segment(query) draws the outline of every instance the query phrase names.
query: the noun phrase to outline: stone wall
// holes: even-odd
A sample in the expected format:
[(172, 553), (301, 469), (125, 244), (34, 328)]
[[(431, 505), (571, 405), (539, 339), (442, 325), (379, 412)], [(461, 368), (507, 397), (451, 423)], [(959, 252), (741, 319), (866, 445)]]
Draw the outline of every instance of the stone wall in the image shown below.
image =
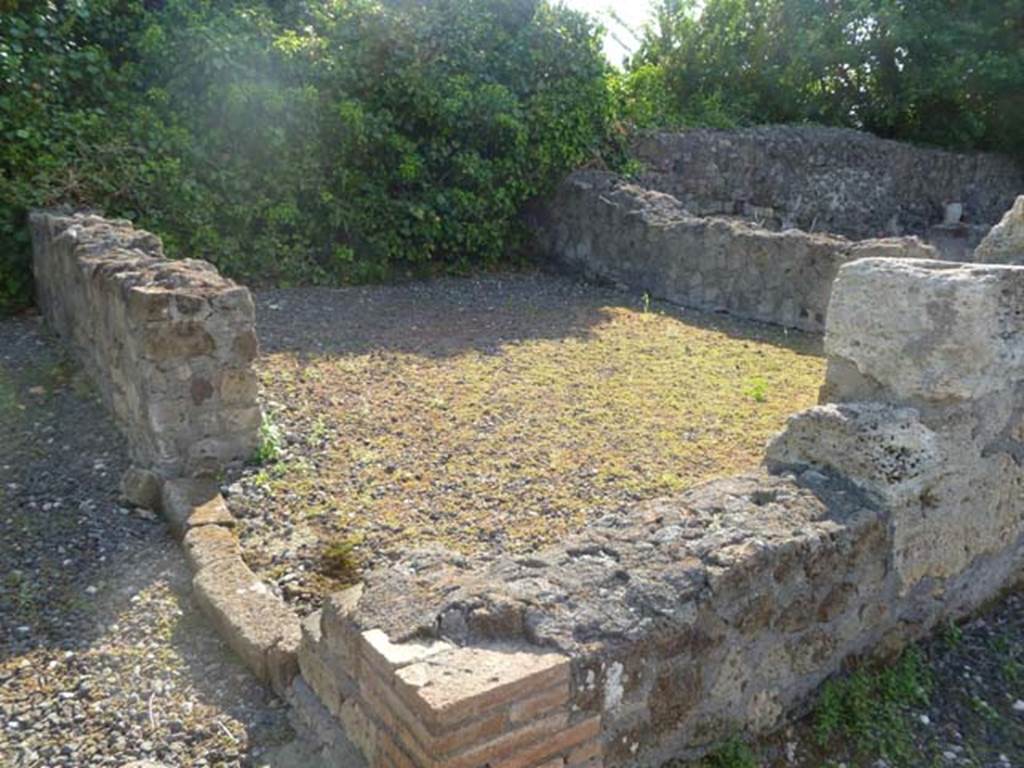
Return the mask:
[(793, 230), (774, 232), (737, 219), (693, 217), (674, 197), (628, 183), (614, 174), (594, 170), (572, 173), (533, 221), (540, 251), (560, 265), (591, 277), (609, 280), (682, 305), (712, 311), (721, 310), (737, 316), (812, 331), (822, 331), (833, 281), (840, 267), (851, 260), (870, 256), (935, 257), (935, 251), (915, 238), (895, 238), (854, 242), (841, 237)]
[(850, 657), (891, 653), (945, 619), (962, 616), (1020, 578), (1024, 561), (1024, 283), (1024, 268), (876, 258), (843, 265), (836, 283), (826, 336), (829, 365), (823, 395), (829, 402), (794, 416), (766, 451), (766, 471), (719, 481), (610, 514), (561, 545), (529, 555), (473, 561), (442, 551), (413, 553), (368, 577), (363, 585), (334, 596), (305, 626), (293, 699), (313, 688), (323, 705), (319, 722), (342, 726), (372, 766), (568, 768), (574, 766), (654, 766), (671, 757), (696, 756), (727, 736), (772, 730)]
[(773, 228), (797, 227), (804, 230), (838, 233), (855, 239), (909, 234), (925, 235), (931, 226), (943, 223), (946, 203), (962, 202), (964, 227), (959, 235), (972, 240), (993, 225), (1024, 189), (1024, 169), (1005, 156), (980, 153), (956, 153), (885, 140), (853, 130), (810, 126), (769, 126), (730, 131), (708, 130), (653, 134), (639, 140), (633, 150), (645, 167), (639, 182), (644, 186), (670, 194), (696, 215), (741, 215)]
[(53, 330), (63, 338), (84, 366), (107, 406), (113, 411), (128, 438), (134, 463), (166, 476), (210, 472), (229, 462), (249, 457), (257, 444), (261, 416), (256, 397), (257, 384), (252, 364), (259, 350), (254, 328), (254, 307), (248, 290), (219, 275), (210, 263), (192, 260), (176, 261), (164, 259), (160, 239), (147, 232), (134, 229), (129, 222), (84, 215), (68, 216), (39, 211), (31, 216), (34, 272), (38, 304)]

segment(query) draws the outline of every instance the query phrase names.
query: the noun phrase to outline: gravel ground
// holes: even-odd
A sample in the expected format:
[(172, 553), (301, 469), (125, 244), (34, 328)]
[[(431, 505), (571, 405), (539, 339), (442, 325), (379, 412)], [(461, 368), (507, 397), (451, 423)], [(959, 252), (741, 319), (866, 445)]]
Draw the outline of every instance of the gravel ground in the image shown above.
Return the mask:
[[(847, 701), (880, 722), (887, 706), (898, 710), (897, 725), (888, 727), (884, 733), (869, 727), (843, 731), (851, 723), (840, 720), (840, 734), (822, 744), (815, 735), (821, 708), (754, 750), (756, 764), (780, 768), (966, 768), (1024, 768), (1024, 595), (1018, 590), (1003, 597), (961, 626), (941, 628), (933, 637), (915, 646), (930, 687), (926, 703), (909, 702), (899, 693), (879, 692), (871, 701)], [(880, 743), (893, 745), (889, 752), (903, 752), (904, 756), (889, 754)]]
[(303, 610), (315, 606), (321, 595), (411, 547), (438, 544), (473, 555), (531, 551), (558, 540), (601, 515), (636, 501), (675, 492), (711, 478), (747, 470), (760, 462), (764, 445), (791, 413), (814, 404), (824, 368), (819, 337), (648, 301), (642, 297), (546, 274), (526, 273), (359, 288), (278, 290), (257, 295), (257, 321), (263, 354), (258, 364), (266, 412), (281, 432), (279, 461), (250, 469), (223, 488), (233, 512), (242, 520), (242, 544), (249, 564)]
[(35, 316), (0, 321), (0, 767), (120, 765), (132, 759), (151, 758), (172, 766), (255, 765), (261, 753), (291, 738), (284, 707), (232, 657), (190, 603), (188, 573), (177, 545), (152, 515), (126, 509), (118, 503), (118, 480), (127, 463), (125, 444), (82, 376), (71, 366)]
[[(274, 757), (292, 737), (282, 705), (240, 666), (191, 605), (186, 570), (177, 546), (151, 514), (125, 509), (118, 501), (117, 481), (127, 462), (123, 442), (83, 378), (47, 337), (37, 317), (0, 320), (0, 767), (119, 765), (139, 757), (159, 760), (169, 766), (279, 766)], [(755, 765), (866, 768), (997, 768), (1024, 767), (1024, 595), (1007, 596), (962, 627), (948, 629), (920, 646), (932, 683), (928, 705), (909, 705), (900, 710), (915, 757), (902, 763), (872, 749), (859, 749), (854, 733), (818, 744), (813, 714), (755, 748)], [(339, 293), (273, 292), (260, 297), (261, 328), (268, 353), (296, 347), (323, 352), (337, 342), (335, 306)], [(345, 317), (356, 326), (368, 296), (389, 305), (400, 290), (414, 297), (435, 287), (360, 289), (341, 294), (357, 308)], [(452, 317), (448, 326), (453, 347), (481, 343), (479, 330)], [(284, 435), (286, 456), (303, 443), (299, 434)], [(228, 483), (237, 496), (245, 493), (245, 479)], [(738, 768), (751, 763), (714, 763), (719, 768)], [(551, 334), (566, 334), (567, 327), (550, 327)], [(301, 321), (288, 319), (289, 308)], [(292, 765), (309, 765), (303, 757)]]

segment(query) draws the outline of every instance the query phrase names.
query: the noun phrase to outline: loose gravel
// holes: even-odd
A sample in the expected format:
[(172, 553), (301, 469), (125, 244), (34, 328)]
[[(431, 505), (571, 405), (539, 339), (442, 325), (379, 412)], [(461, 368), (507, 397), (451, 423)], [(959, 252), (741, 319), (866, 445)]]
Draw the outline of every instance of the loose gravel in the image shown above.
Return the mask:
[(127, 509), (118, 499), (118, 479), (128, 463), (125, 444), (86, 381), (47, 334), (38, 317), (0, 320), (0, 767), (113, 766), (144, 758), (175, 766), (246, 766), (259, 764), (261, 755), (291, 738), (285, 708), (236, 661), (189, 601), (189, 575), (178, 547), (152, 513)]

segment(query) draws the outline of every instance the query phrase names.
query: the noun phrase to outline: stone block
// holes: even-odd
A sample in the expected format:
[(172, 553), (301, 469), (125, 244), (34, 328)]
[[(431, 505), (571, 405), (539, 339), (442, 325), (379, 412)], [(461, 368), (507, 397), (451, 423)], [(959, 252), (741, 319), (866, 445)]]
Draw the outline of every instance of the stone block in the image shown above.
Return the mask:
[[(192, 446), (214, 439), (219, 449), (206, 455), (202, 471), (212, 475), (227, 464), (248, 458), (257, 442), (259, 423), (251, 414), (258, 409), (251, 364), (258, 352), (251, 297), (246, 289), (218, 275), (212, 265), (198, 260), (164, 260), (159, 238), (133, 228), (129, 222), (84, 215), (65, 216), (44, 212), (32, 212), (33, 264), (39, 306), (54, 330), (65, 339), (125, 431), (135, 466), (172, 478), (193, 470)], [(223, 394), (214, 367), (235, 372)], [(217, 415), (230, 410), (235, 414), (224, 427)], [(212, 419), (199, 418), (201, 413), (214, 414)]]
[(898, 256), (905, 258), (935, 258), (938, 252), (916, 238), (890, 238), (853, 242), (840, 237), (794, 230), (779, 232), (759, 226), (757, 222), (695, 217), (680, 199), (601, 171), (579, 171), (568, 177), (537, 219), (538, 248), (561, 266), (650, 293), (653, 297), (708, 311), (726, 311), (737, 316), (817, 332), (823, 329), (834, 277), (842, 264), (871, 255)]
[(192, 528), (210, 525), (233, 527), (236, 523), (219, 491), (218, 484), (214, 480), (186, 478), (164, 482), (162, 498), (162, 511), (175, 535), (181, 537)]
[(774, 437), (766, 449), (765, 460), (769, 468), (780, 470), (790, 467), (815, 467), (836, 473), (885, 498), (889, 504), (902, 504), (917, 498), (935, 481), (943, 466), (942, 440), (934, 431), (922, 424), (916, 409), (877, 403), (849, 403), (819, 406), (791, 416), (784, 430)]
[(1024, 265), (1024, 195), (1019, 195), (1012, 206), (975, 249), (974, 258), (977, 262)]
[(278, 683), (294, 675), (296, 662), (294, 656), (301, 633), (298, 620), (289, 607), (285, 604), (239, 560), (212, 565), (199, 571), (193, 579), (193, 594), (196, 601), (221, 636), (257, 677), (268, 683)]
[[(893, 259), (863, 259), (841, 268), (832, 295), (827, 324), (826, 349), (833, 369), (833, 357), (847, 362), (872, 382), (893, 402), (975, 400), (1000, 391), (1024, 377), (1024, 346), (1020, 342), (1024, 329), (1024, 267), (964, 265), (947, 262)], [(842, 380), (830, 372), (826, 385), (832, 398), (846, 400)]]
[(234, 533), (230, 528), (218, 525), (205, 525), (189, 529), (185, 535), (182, 542), (186, 559), (193, 574), (208, 568), (221, 567), (234, 561), (241, 561), (241, 551)]
[(154, 471), (133, 466), (126, 471), (121, 480), (121, 493), (125, 500), (134, 506), (153, 511), (159, 511), (161, 507), (162, 483), (160, 476)]
[(302, 636), (297, 655), (300, 672), (307, 682), (330, 712), (336, 716), (340, 716), (342, 704), (356, 688), (356, 682), (350, 672), (322, 641), (321, 627), (321, 611), (316, 611), (301, 621)]

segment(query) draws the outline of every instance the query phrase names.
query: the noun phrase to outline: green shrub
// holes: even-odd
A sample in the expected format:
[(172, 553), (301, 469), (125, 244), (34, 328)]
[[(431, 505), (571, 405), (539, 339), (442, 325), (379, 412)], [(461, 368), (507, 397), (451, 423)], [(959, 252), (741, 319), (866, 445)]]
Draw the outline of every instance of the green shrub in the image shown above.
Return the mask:
[(1023, 0), (915, 0), (700, 0), (659, 0), (622, 86), (638, 126), (674, 127), (680, 124), (706, 124), (811, 122), (864, 129), (885, 137), (957, 148), (988, 149), (1024, 154), (1024, 6)]
[(210, 2), (203, 0), (76, 0), (50, 6), (29, 0), (0, 0), (0, 254), (0, 308), (9, 309), (25, 301), (28, 288), (26, 210), (65, 202), (131, 218), (163, 235), (169, 253), (210, 259), (228, 274), (256, 283), (318, 283), (378, 279), (412, 271), (458, 270), (494, 264), (515, 254), (520, 209), (528, 199), (547, 190), (563, 173), (595, 156), (611, 125), (613, 107), (598, 31), (586, 16), (537, 0), (442, 0), (437, 2), (349, 0), (316, 3)]

